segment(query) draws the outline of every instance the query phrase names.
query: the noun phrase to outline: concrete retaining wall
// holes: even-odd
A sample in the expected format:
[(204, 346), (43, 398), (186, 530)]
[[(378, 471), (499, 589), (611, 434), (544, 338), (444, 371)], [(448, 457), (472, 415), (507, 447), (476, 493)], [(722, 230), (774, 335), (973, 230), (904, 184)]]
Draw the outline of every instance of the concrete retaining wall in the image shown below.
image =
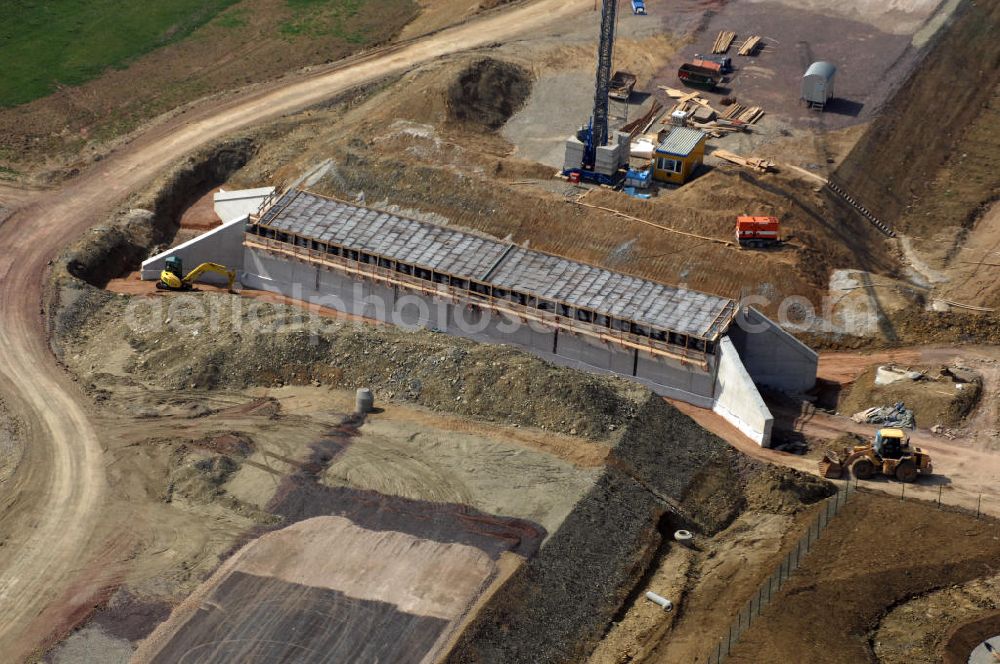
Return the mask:
[(366, 281), (356, 281), (347, 275), (308, 264), (278, 258), (257, 250), (245, 249), (243, 282), (245, 287), (270, 291), (348, 313), (411, 328), (423, 327), (487, 343), (503, 343), (520, 347), (555, 364), (597, 373), (613, 374), (630, 378), (648, 387), (657, 393), (705, 408), (712, 408), (715, 385), (715, 358), (710, 356), (708, 370), (600, 341), (591, 337), (553, 329), (536, 323), (528, 324), (491, 311), (451, 303), (445, 299), (393, 288)]
[(156, 278), (167, 255), (180, 255), (188, 266), (212, 259), (240, 269), (244, 287), (273, 292), (316, 305), (412, 329), (425, 328), (488, 343), (503, 343), (517, 346), (555, 364), (592, 372), (622, 376), (643, 384), (657, 394), (716, 411), (758, 444), (769, 446), (773, 418), (753, 383), (797, 393), (813, 386), (818, 356), (755, 310), (749, 310), (748, 321), (755, 332), (732, 329), (733, 339), (720, 338), (717, 354), (708, 356), (706, 369), (594, 339), (588, 336), (522, 321), (472, 306), (455, 304), (446, 296), (437, 297), (368, 281), (359, 281), (338, 271), (275, 256), (242, 246), (243, 219), (227, 224), (143, 263), (143, 278)]
[(769, 447), (773, 422), (773, 417), (760, 395), (750, 375), (745, 368), (731, 340), (727, 337), (722, 337), (718, 344), (718, 369), (715, 386), (715, 402), (712, 410), (721, 415), (747, 436), (764, 447)]
[(220, 190), (213, 195), (214, 210), (222, 221), (226, 222), (241, 218), (256, 212), (265, 199), (276, 191), (274, 187), (259, 188), (233, 191)]
[(746, 369), (756, 384), (791, 394), (798, 394), (808, 391), (815, 385), (818, 362), (818, 354), (752, 307), (748, 307), (740, 310), (728, 333)]
[[(216, 262), (238, 271), (243, 268), (243, 252), (242, 241), (247, 216), (243, 216), (157, 255), (142, 262), (141, 275), (142, 280), (157, 280), (168, 256), (180, 256), (187, 272), (203, 262)], [(201, 279), (207, 283), (226, 284), (226, 279), (221, 275), (207, 272)]]

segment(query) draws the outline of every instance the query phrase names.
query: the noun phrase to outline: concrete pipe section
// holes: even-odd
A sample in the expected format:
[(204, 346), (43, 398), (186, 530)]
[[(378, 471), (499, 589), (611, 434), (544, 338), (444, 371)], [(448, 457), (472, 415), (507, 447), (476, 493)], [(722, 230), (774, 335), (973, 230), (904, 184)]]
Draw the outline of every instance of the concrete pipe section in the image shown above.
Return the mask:
[(979, 644), (971, 653), (968, 660), (968, 664), (997, 664), (1000, 660), (1000, 634), (986, 640)]
[(673, 607), (673, 603), (669, 600), (651, 591), (647, 591), (645, 595), (648, 600), (660, 606), (666, 612), (672, 611)]
[(677, 530), (674, 534), (675, 541), (684, 546), (690, 547), (693, 543), (693, 535), (690, 531), (686, 530)]
[(366, 414), (372, 412), (374, 405), (374, 399), (372, 391), (368, 388), (359, 388), (356, 392), (356, 407), (355, 409), (358, 414)]

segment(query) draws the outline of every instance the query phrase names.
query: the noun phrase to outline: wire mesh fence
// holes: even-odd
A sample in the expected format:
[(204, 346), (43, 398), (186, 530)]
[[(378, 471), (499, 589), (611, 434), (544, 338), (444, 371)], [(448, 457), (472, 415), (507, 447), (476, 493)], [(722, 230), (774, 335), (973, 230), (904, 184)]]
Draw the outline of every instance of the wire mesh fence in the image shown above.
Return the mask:
[[(757, 591), (738, 612), (727, 632), (718, 639), (705, 661), (709, 664), (720, 664), (725, 661), (739, 640), (787, 581), (819, 539), (822, 532), (859, 489), (870, 488), (852, 478), (838, 484), (838, 492), (828, 499), (802, 536), (767, 579), (758, 587)], [(963, 492), (956, 495), (944, 484), (928, 485), (909, 485), (899, 482), (898, 497), (901, 501), (915, 500), (930, 508), (957, 510), (978, 518), (989, 518), (988, 515), (1000, 513), (1000, 504), (994, 505), (991, 497)], [(885, 490), (885, 494), (892, 497), (893, 491)]]
[[(890, 484), (882, 488), (882, 492), (890, 496), (894, 495), (902, 501), (919, 501), (931, 507), (961, 511), (977, 518), (986, 517), (994, 517), (1000, 514), (1000, 502), (995, 494), (984, 494), (966, 490), (962, 491), (956, 490), (946, 479), (939, 476), (931, 476), (930, 481), (910, 484), (899, 483), (895, 486)], [(856, 480), (851, 480), (852, 488), (857, 486)]]
[(840, 512), (857, 489), (853, 483), (847, 481), (834, 495), (827, 499), (824, 507), (820, 510), (803, 535), (764, 582), (758, 587), (757, 591), (739, 611), (730, 626), (727, 633), (721, 636), (706, 660), (708, 664), (720, 664), (725, 661), (740, 638), (748, 629), (803, 561), (833, 517)]

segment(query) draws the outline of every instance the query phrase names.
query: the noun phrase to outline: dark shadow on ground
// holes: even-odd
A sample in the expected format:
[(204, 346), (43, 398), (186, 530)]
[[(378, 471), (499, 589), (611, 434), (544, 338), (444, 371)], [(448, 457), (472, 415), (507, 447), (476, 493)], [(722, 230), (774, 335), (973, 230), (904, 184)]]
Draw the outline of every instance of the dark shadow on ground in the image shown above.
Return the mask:
[(817, 408), (830, 411), (836, 410), (843, 387), (839, 382), (819, 378), (810, 394), (815, 395), (816, 399), (815, 404)]
[(827, 103), (824, 108), (823, 112), (852, 117), (858, 117), (865, 105), (865, 103), (841, 98), (832, 98)]

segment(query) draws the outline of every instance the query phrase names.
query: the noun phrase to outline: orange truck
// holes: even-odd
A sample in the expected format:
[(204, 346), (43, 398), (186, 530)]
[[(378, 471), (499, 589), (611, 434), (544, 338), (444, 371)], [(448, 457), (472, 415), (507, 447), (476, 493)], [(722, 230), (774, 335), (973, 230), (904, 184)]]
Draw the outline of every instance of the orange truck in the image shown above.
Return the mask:
[(694, 66), (712, 70), (720, 74), (723, 74), (723, 66), (721, 63), (711, 60), (703, 58), (700, 56), (695, 56), (690, 63)]
[(741, 247), (759, 248), (777, 245), (781, 242), (780, 233), (780, 223), (777, 217), (769, 216), (744, 216), (737, 216), (736, 231), (736, 238)]

